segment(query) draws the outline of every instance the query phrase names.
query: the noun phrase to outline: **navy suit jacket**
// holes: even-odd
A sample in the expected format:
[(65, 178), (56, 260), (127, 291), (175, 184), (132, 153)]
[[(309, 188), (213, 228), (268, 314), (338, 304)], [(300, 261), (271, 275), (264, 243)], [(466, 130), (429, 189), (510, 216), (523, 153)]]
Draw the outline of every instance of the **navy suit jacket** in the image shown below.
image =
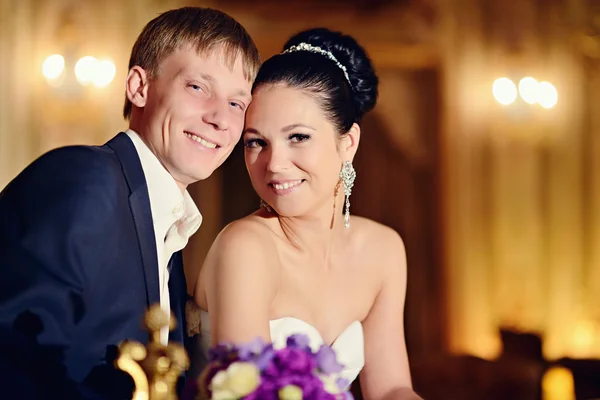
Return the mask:
[[(117, 345), (127, 338), (147, 343), (149, 337), (142, 324), (146, 307), (159, 302), (159, 281), (155, 239), (148, 190), (141, 164), (133, 143), (125, 133), (120, 133), (103, 146), (69, 146), (48, 152), (32, 163), (0, 193), (0, 394), (12, 393), (7, 398), (32, 399), (42, 398), (81, 399), (131, 399), (132, 380), (113, 366)], [(171, 306), (179, 326), (170, 333), (170, 341), (182, 342), (184, 338), (186, 287), (181, 251), (171, 258), (169, 287)]]

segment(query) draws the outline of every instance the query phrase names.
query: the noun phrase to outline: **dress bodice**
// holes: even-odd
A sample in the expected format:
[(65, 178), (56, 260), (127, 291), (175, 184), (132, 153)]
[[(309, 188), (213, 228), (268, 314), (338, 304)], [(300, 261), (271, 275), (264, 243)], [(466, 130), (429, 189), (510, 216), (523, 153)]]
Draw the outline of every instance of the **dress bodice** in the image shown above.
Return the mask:
[[(354, 381), (363, 367), (365, 362), (364, 353), (364, 341), (363, 330), (361, 322), (357, 320), (352, 323), (344, 330), (340, 333), (331, 345), (331, 347), (336, 353), (338, 361), (342, 364), (344, 368), (340, 374), (341, 377), (346, 379), (350, 382)], [(270, 321), (270, 330), (271, 340), (275, 348), (280, 348), (285, 347), (287, 338), (291, 335), (296, 334), (305, 334), (309, 339), (310, 346), (315, 352), (324, 342), (318, 330), (308, 323), (300, 319), (293, 317), (285, 317)], [(202, 310), (200, 313), (201, 329), (200, 340), (201, 356), (203, 359), (200, 363), (206, 364), (207, 356), (211, 344), (210, 333), (209, 316), (207, 312)]]

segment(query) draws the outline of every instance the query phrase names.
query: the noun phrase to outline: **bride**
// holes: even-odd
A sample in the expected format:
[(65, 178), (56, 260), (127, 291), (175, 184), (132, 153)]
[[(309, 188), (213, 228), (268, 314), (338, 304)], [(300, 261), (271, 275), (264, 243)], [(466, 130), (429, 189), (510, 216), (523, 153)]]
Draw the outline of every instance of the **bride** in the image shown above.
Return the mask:
[(361, 138), (360, 119), (376, 104), (378, 79), (365, 52), (352, 37), (320, 28), (301, 32), (290, 39), (282, 53), (267, 60), (260, 69), (253, 87), (253, 100), (247, 112), (243, 137), (246, 165), (254, 188), (263, 201), (260, 210), (227, 226), (214, 242), (198, 277), (194, 299), (201, 308), (201, 339), (204, 352), (219, 342), (245, 343), (259, 337), (283, 347), (287, 336), (293, 333), (306, 333), (315, 348), (324, 343), (332, 346), (345, 368), (342, 375), (351, 383), (360, 373), (361, 388), (366, 399), (419, 399), (412, 389), (404, 335), (403, 314), (406, 289), (406, 260), (403, 242), (394, 230), (370, 220), (349, 214), (351, 192), (355, 176), (352, 161)]

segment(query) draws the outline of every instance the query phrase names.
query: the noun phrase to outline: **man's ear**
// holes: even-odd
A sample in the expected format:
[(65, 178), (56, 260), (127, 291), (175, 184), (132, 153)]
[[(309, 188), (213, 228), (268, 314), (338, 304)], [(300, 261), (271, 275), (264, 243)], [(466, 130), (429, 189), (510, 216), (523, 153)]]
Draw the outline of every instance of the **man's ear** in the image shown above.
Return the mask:
[(138, 66), (133, 66), (129, 72), (126, 81), (126, 93), (127, 97), (132, 104), (140, 108), (144, 107), (147, 101), (148, 87), (148, 74), (144, 69)]
[(341, 153), (343, 161), (352, 161), (355, 155), (359, 145), (360, 137), (361, 132), (360, 127), (357, 123), (354, 123), (349, 130), (342, 139), (340, 146)]

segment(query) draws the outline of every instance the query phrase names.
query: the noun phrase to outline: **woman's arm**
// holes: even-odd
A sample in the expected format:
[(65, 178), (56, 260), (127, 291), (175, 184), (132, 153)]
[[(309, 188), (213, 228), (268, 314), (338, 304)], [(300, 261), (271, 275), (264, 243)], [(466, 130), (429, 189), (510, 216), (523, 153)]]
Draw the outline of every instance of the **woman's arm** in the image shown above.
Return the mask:
[(222, 231), (211, 248), (203, 266), (206, 270), (204, 286), (206, 291), (206, 297), (210, 320), (212, 345), (221, 342), (246, 343), (258, 337), (270, 342), (269, 319), (269, 308), (275, 293), (276, 275), (268, 248), (270, 239), (256, 222), (241, 220), (231, 224)]
[(382, 264), (381, 288), (369, 313), (364, 322), (365, 352), (365, 367), (360, 375), (361, 388), (367, 400), (406, 400), (421, 399), (412, 391), (412, 386), (404, 333), (404, 307), (407, 281), (406, 272), (406, 258), (404, 245), (402, 240), (396, 232), (388, 228), (382, 236), (383, 247), (381, 256)]

